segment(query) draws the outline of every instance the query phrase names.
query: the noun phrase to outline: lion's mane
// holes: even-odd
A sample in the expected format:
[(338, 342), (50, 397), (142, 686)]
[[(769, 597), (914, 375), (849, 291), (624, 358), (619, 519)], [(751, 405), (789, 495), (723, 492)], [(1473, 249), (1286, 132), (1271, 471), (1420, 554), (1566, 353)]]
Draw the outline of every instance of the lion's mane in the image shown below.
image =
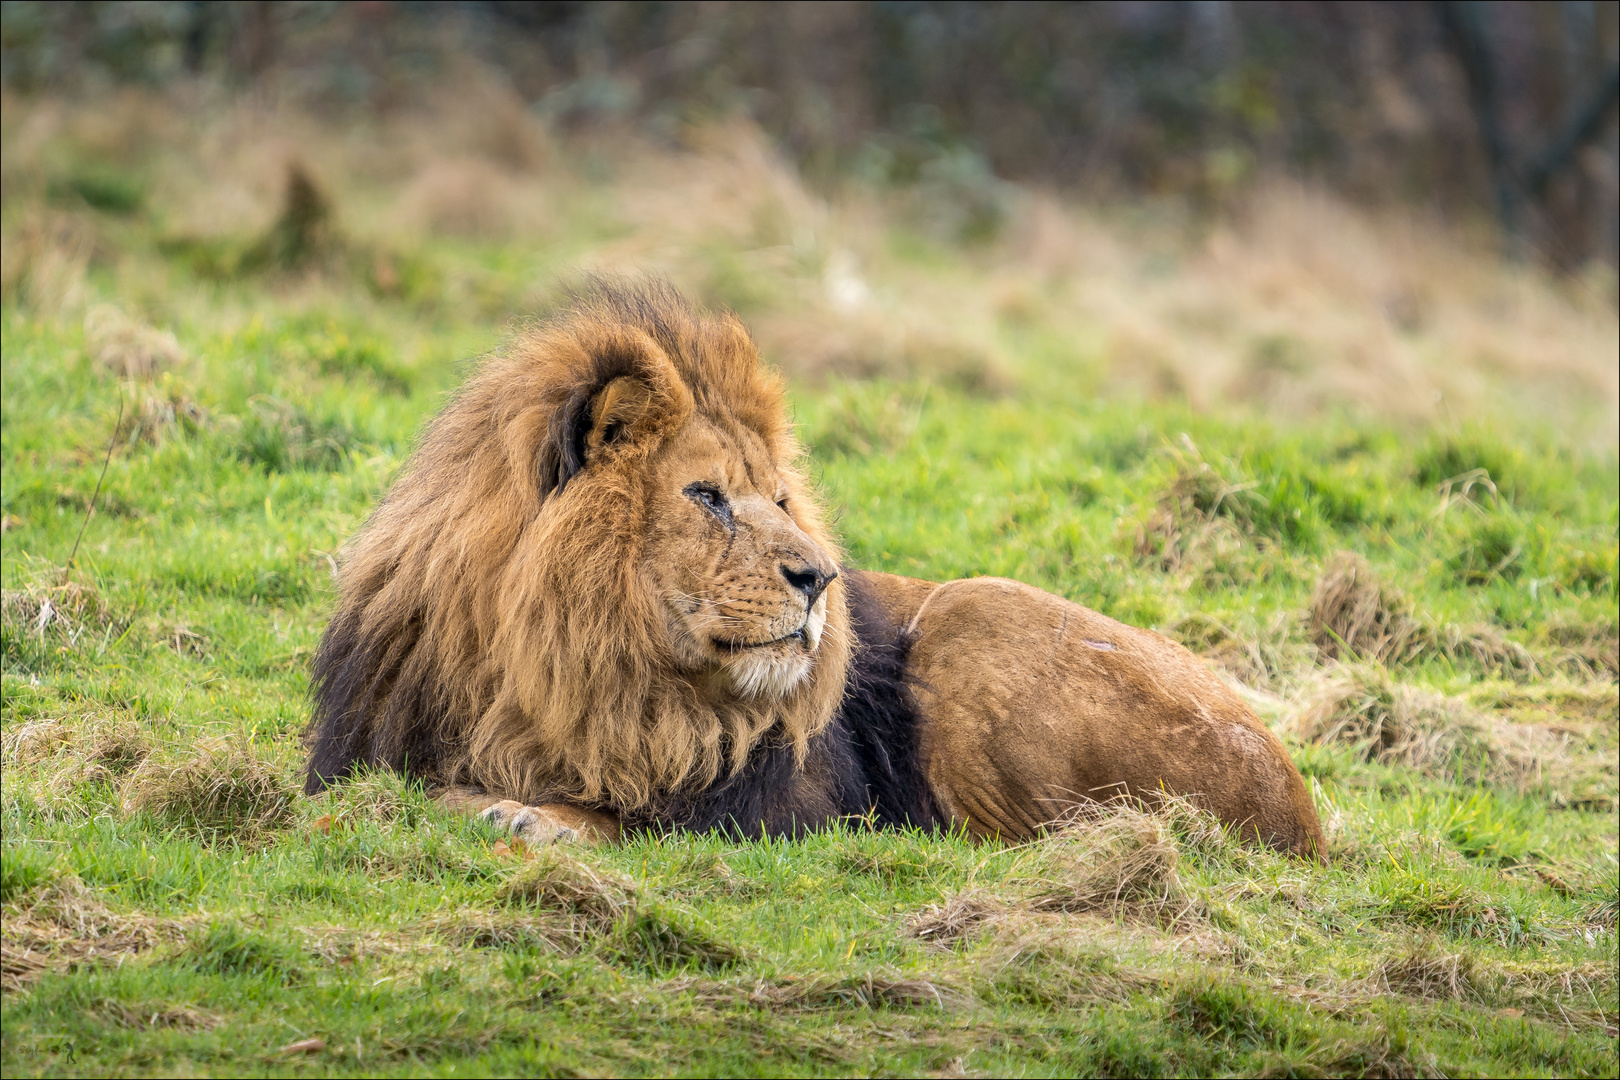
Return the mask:
[[(829, 585), (826, 629), (812, 673), (781, 699), (725, 697), (708, 692), (675, 669), (659, 605), (638, 568), (649, 551), (645, 464), (660, 442), (697, 412), (719, 428), (751, 430), (783, 467), (802, 529), (829, 552), (837, 551), (804, 480), (790, 465), (799, 456), (784, 411), (780, 382), (761, 368), (755, 347), (736, 318), (696, 311), (666, 284), (598, 283), (565, 314), (530, 330), (484, 364), (432, 423), (399, 480), (350, 545), (339, 573), (340, 604), (316, 655), (307, 790), (312, 794), (362, 764), (395, 768), (436, 784), (469, 783), (527, 802), (562, 799), (630, 814), (724, 785), (762, 752), (798, 767), (834, 717), (845, 689), (854, 642), (844, 578)], [(609, 382), (627, 376), (640, 380), (651, 400), (632, 433), (586, 462), (593, 399)]]

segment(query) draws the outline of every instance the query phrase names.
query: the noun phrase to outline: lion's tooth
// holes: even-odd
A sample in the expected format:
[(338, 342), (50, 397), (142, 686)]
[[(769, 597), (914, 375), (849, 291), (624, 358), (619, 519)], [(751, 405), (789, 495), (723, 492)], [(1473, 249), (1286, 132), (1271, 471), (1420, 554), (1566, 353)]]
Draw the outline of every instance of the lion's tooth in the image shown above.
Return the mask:
[(826, 613), (824, 597), (811, 610), (802, 631), (808, 649), (813, 651), (817, 648), (825, 622)]

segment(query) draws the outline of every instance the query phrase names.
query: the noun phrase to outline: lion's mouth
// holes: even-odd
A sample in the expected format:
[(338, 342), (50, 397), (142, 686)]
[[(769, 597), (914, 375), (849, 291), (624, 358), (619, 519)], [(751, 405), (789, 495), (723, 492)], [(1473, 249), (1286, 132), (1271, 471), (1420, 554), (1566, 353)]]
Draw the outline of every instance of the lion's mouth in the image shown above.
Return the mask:
[(731, 652), (760, 649), (796, 641), (809, 648), (813, 648), (807, 623), (788, 635), (762, 642), (748, 642), (730, 641), (716, 637), (711, 639), (716, 648)]

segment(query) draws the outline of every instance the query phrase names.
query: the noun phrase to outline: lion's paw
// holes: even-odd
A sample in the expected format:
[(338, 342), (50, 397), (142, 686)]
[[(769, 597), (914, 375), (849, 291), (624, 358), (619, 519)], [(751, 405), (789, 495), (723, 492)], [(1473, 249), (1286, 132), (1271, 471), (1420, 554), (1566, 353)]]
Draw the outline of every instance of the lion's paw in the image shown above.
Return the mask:
[(481, 817), (533, 845), (541, 845), (564, 841), (577, 841), (581, 839), (578, 831), (556, 815), (542, 807), (527, 805), (509, 799), (493, 804), (481, 812)]

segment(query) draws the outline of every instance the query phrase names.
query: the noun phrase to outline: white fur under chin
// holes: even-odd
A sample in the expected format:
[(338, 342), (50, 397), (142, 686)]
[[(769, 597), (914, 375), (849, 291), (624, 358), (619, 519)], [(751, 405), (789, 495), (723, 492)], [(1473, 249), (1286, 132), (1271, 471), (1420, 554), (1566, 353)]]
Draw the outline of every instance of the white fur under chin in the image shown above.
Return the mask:
[(827, 600), (824, 592), (809, 611), (803, 629), (805, 650), (783, 656), (773, 656), (768, 652), (740, 653), (726, 660), (724, 669), (731, 679), (734, 692), (745, 698), (768, 697), (785, 697), (809, 675), (826, 622)]
[(772, 697), (776, 698), (785, 697), (807, 677), (813, 665), (813, 658), (807, 653), (800, 652), (792, 655), (780, 656), (751, 652), (738, 654), (724, 661), (723, 669), (731, 681), (733, 690), (738, 696), (746, 698)]
[[(811, 608), (802, 627), (803, 645), (786, 643), (772, 647), (738, 650), (720, 660), (720, 672), (729, 683), (733, 693), (744, 698), (784, 698), (807, 678), (814, 665), (814, 658), (826, 625), (827, 601), (824, 593)], [(687, 624), (691, 614), (672, 602), (666, 605), (666, 618), (678, 665), (689, 670), (697, 670), (714, 663), (712, 652), (706, 651)]]

